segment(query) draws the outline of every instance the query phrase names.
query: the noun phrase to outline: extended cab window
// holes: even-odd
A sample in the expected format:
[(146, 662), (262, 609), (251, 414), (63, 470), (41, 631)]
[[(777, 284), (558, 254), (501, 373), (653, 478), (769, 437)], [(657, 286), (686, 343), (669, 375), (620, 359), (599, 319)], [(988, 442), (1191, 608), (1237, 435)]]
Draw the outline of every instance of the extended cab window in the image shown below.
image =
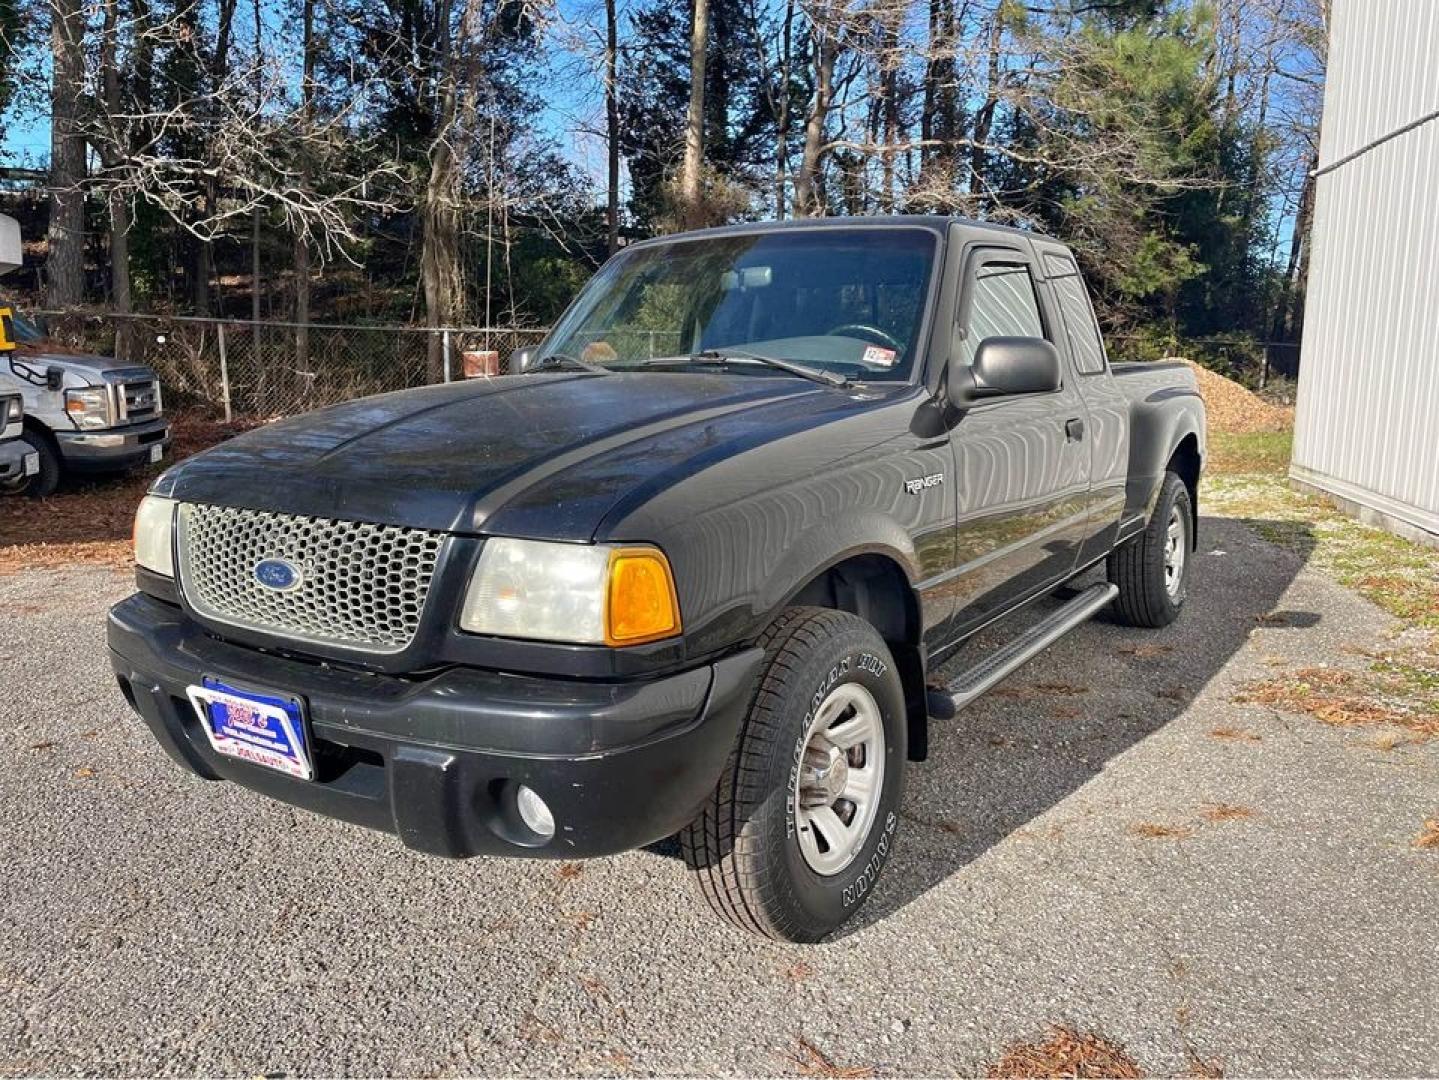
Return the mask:
[(1030, 268), (1023, 263), (992, 260), (981, 263), (976, 271), (964, 320), (963, 333), (959, 346), (963, 364), (971, 363), (978, 344), (987, 338), (999, 336), (1044, 337), (1044, 330)]
[(1105, 357), (1102, 341), (1088, 296), (1077, 266), (1071, 258), (1049, 253), (1045, 257), (1045, 267), (1058, 298), (1061, 316), (1067, 332), (1077, 369), (1084, 374), (1097, 374), (1105, 369)]

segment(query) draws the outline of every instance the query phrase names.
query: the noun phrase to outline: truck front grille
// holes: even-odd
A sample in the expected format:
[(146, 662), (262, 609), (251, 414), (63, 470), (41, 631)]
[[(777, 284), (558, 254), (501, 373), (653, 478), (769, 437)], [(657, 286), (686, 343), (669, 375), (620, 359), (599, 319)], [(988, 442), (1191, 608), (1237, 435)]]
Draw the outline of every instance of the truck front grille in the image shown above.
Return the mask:
[[(181, 587), (187, 601), (201, 618), (297, 641), (323, 644), (376, 653), (402, 652), (416, 635), (444, 537), (440, 532), (188, 503), (179, 506), (177, 543)], [(271, 583), (262, 585), (260, 575), (265, 573)]]
[(160, 407), (157, 387), (153, 379), (124, 382), (118, 388), (122, 403), (121, 417), (123, 422), (137, 423), (152, 419), (159, 414)]

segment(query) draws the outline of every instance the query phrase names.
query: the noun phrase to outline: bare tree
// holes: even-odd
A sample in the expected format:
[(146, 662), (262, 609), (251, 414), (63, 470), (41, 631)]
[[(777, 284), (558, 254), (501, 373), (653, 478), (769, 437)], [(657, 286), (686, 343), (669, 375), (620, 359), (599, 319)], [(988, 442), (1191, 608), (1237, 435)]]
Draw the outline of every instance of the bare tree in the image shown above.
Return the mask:
[(84, 294), (84, 184), (86, 165), (81, 102), (85, 84), (85, 14), (80, 0), (53, 0), (51, 7), (51, 53), (53, 69), (51, 84), (51, 129), (50, 210), (47, 265), (47, 300), (53, 306), (72, 306), (82, 302)]
[[(132, 308), (129, 249), (130, 218), (128, 201), (122, 192), (111, 191), (108, 203), (110, 221), (109, 244), (110, 252), (111, 302), (117, 312), (130, 313)], [(119, 116), (123, 108), (119, 65), (117, 57), (119, 28), (118, 0), (105, 0), (100, 56), (101, 77), (104, 107), (110, 117)], [(109, 169), (119, 168), (121, 161), (112, 144), (106, 145), (103, 165)], [(117, 337), (123, 338), (128, 326), (123, 320), (117, 330)], [(117, 340), (116, 351), (123, 356), (126, 352), (124, 340)]]
[(703, 200), (705, 67), (708, 44), (708, 0), (692, 0), (690, 93), (685, 130), (684, 154), (678, 191), (680, 220), (683, 226), (692, 227), (698, 224)]
[(605, 0), (604, 90), (605, 94), (607, 169), (607, 250), (611, 256), (618, 250), (619, 240), (620, 127), (617, 76), (618, 40), (618, 24), (615, 0)]
[(814, 63), (814, 87), (807, 113), (801, 164), (794, 183), (795, 212), (797, 216), (821, 216), (825, 211), (820, 192), (822, 158), (833, 147), (826, 144), (825, 132), (835, 88), (835, 73), (846, 30), (848, 6), (845, 0), (820, 0), (801, 4), (809, 25)]
[[(309, 241), (303, 230), (297, 230), (294, 237), (294, 267), (295, 289), (294, 320), (297, 325), (296, 334), (297, 366), (304, 369), (308, 361), (308, 324), (310, 315), (311, 265)], [(315, 0), (301, 0), (301, 14), (302, 58), (300, 92), (300, 121), (307, 130), (313, 121), (316, 48), (314, 37)], [(299, 167), (299, 185), (306, 190), (312, 185), (311, 163), (303, 148)]]

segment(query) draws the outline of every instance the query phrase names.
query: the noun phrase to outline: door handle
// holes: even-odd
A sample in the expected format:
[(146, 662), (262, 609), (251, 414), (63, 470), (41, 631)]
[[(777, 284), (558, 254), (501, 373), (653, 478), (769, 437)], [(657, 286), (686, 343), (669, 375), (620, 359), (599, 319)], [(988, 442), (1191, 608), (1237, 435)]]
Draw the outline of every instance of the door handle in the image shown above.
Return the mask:
[(1066, 439), (1070, 442), (1082, 441), (1085, 433), (1085, 426), (1084, 421), (1080, 418), (1071, 418), (1066, 422), (1065, 427)]

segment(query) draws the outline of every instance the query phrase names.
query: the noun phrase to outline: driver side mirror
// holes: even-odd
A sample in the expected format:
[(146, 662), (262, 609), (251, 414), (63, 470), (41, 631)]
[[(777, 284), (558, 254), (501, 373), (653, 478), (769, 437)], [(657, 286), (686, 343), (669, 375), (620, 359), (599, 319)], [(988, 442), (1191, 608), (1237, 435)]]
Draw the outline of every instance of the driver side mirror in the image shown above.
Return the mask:
[(1060, 388), (1060, 362), (1058, 352), (1051, 343), (1041, 338), (1021, 337), (989, 337), (980, 342), (971, 365), (966, 366), (951, 360), (948, 373), (948, 397), (953, 404), (962, 407), (995, 397), (1052, 392)]
[(61, 390), (64, 384), (64, 370), (57, 366), (51, 366), (46, 368), (46, 389), (50, 391), (57, 391)]

